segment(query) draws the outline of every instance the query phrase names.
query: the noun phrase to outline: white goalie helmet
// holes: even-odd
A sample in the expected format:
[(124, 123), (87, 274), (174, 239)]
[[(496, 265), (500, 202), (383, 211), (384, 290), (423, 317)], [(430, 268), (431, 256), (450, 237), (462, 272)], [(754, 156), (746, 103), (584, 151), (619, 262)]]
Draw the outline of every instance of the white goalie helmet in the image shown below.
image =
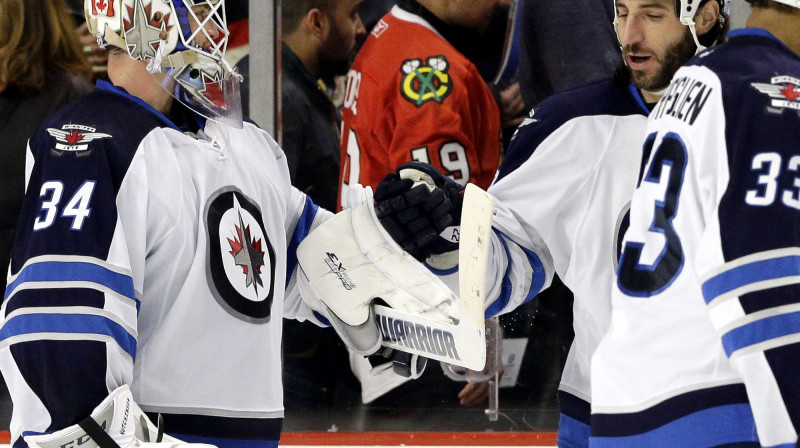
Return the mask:
[[(708, 1), (715, 1), (719, 3), (720, 7), (720, 11), (729, 14), (730, 8), (730, 0), (674, 0), (676, 13), (681, 23), (689, 27), (692, 36), (697, 47), (698, 53), (706, 49), (699, 41), (696, 31), (696, 27), (694, 18), (700, 7)], [(618, 36), (618, 11), (614, 8), (615, 13), (614, 26)], [(724, 23), (725, 17), (720, 13), (720, 21)], [(782, 0), (785, 1), (796, 1), (800, 2), (800, 0)]]
[(104, 47), (109, 45), (126, 50), (132, 59), (148, 61), (147, 69), (173, 96), (199, 114), (209, 119), (238, 127), (242, 125), (241, 101), (239, 95), (239, 76), (231, 67), (225, 59), (229, 33), (227, 27), (223, 0), (85, 0), (84, 7), (89, 29), (98, 39), (98, 43)]

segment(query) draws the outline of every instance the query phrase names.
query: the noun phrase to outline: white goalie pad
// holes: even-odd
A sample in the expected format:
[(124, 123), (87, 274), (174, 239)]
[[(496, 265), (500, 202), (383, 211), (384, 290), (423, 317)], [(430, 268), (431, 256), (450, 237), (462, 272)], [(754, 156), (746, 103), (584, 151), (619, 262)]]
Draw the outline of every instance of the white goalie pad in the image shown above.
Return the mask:
[[(124, 385), (115, 390), (101, 403), (96, 407), (88, 418), (80, 423), (49, 434), (24, 436), (23, 438), (30, 448), (108, 448), (115, 445), (122, 448), (217, 448), (213, 445), (194, 443), (186, 443), (162, 433), (156, 425), (152, 423), (134, 401), (128, 386)], [(84, 429), (89, 420), (97, 430), (106, 434), (111, 438), (98, 440)]]
[(324, 305), (333, 326), (352, 350), (363, 355), (372, 354), (382, 346), (475, 370), (483, 369), (486, 359), (483, 313), (483, 302), (469, 305), (460, 299), (430, 271), (399, 247), (385, 231), (375, 214), (370, 190), (367, 188), (367, 200), (334, 216), (312, 232), (298, 247), (299, 272), (314, 294)]

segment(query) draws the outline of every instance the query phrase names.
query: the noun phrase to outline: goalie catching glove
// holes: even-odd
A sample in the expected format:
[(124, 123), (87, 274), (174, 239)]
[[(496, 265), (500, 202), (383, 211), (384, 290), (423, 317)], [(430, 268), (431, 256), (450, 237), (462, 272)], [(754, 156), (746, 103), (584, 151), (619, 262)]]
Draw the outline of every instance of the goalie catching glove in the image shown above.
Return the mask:
[(376, 214), (385, 229), (400, 246), (418, 260), (423, 261), (433, 255), (440, 255), (458, 250), (459, 228), (463, 198), (463, 187), (428, 164), (419, 162), (409, 162), (398, 167), (395, 173), (390, 173), (379, 184), (374, 195)]
[(153, 424), (135, 402), (128, 386), (124, 385), (115, 390), (101, 403), (93, 411), (89, 416), (77, 424), (49, 434), (37, 435), (23, 435), (24, 440), (30, 448), (62, 448), (66, 447), (97, 448), (217, 448), (213, 445), (197, 443), (187, 443), (164, 434), (161, 428)]
[(393, 368), (402, 366), (401, 372), (413, 377), (422, 370), (425, 361), (418, 358), (429, 358), (481, 370), (485, 361), (485, 351), (475, 350), (486, 346), (483, 337), (482, 309), (477, 308), (477, 318), (469, 318), (458, 297), (438, 278), (409, 254), (403, 251), (384, 229), (375, 213), (371, 189), (362, 189), (360, 203), (330, 218), (308, 235), (297, 248), (299, 266), (297, 283), (303, 298), (312, 308), (324, 315), (352, 351), (364, 356), (376, 353), (381, 346), (419, 356), (406, 359), (400, 356), (391, 355)]

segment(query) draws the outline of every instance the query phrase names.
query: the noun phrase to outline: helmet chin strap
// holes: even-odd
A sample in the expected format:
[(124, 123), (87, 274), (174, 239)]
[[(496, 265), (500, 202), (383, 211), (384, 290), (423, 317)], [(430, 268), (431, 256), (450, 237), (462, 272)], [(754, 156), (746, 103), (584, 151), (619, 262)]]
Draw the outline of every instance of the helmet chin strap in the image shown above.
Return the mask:
[(695, 55), (705, 50), (707, 47), (703, 46), (699, 41), (696, 30), (696, 24), (692, 17), (684, 17), (680, 19), (682, 24), (688, 27), (696, 45), (697, 49)]

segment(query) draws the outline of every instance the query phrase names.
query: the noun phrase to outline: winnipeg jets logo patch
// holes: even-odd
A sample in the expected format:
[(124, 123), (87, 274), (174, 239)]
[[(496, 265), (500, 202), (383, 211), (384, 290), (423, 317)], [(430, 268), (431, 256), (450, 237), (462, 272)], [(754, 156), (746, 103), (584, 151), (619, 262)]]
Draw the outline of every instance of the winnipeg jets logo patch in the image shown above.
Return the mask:
[(771, 103), (772, 107), (779, 108), (787, 108), (796, 110), (800, 110), (800, 80), (790, 76), (779, 76), (771, 78), (771, 84), (761, 83), (752, 83), (751, 85), (760, 92), (767, 95), (772, 99)]
[(209, 285), (217, 301), (226, 311), (240, 319), (256, 323), (269, 322), (275, 283), (275, 251), (265, 230), (261, 213), (255, 203), (234, 187), (227, 187), (213, 194), (206, 207), (205, 216), (209, 248), (208, 265), (208, 277)]
[(427, 59), (426, 64), (420, 59), (411, 59), (404, 61), (401, 67), (401, 71), (404, 75), (402, 79), (400, 91), (403, 97), (418, 107), (432, 101), (440, 104), (452, 93), (453, 87), (452, 80), (448, 72), (450, 66), (445, 56), (435, 56)]
[(89, 142), (97, 139), (110, 138), (113, 136), (104, 133), (96, 132), (96, 128), (78, 124), (64, 124), (60, 129), (52, 128), (48, 128), (47, 132), (56, 139), (56, 143), (52, 151), (54, 155), (60, 156), (67, 152), (72, 152), (80, 156), (89, 155)]

